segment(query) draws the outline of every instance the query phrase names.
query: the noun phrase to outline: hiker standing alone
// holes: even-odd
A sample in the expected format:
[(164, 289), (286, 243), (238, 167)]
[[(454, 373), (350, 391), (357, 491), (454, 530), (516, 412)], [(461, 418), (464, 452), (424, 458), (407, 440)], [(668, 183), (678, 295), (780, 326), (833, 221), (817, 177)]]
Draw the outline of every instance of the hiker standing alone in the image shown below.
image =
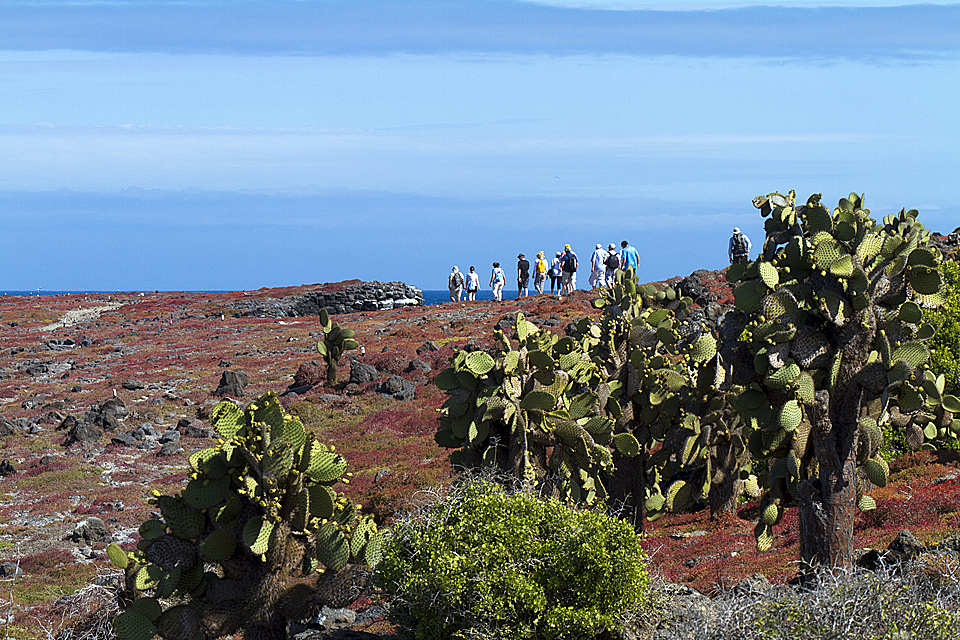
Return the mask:
[(565, 245), (563, 256), (561, 259), (562, 283), (562, 294), (569, 294), (576, 290), (576, 274), (578, 267), (578, 259), (576, 254), (572, 250), (569, 244)]
[(625, 240), (621, 241), (621, 269), (625, 270), (629, 267), (631, 267), (635, 274), (639, 271), (640, 261), (640, 256), (639, 251)]
[(616, 251), (615, 245), (612, 243), (608, 245), (607, 253), (607, 257), (605, 261), (605, 281), (607, 287), (613, 287), (615, 283), (615, 273), (620, 267), (620, 257)]
[(462, 294), (463, 288), (465, 283), (463, 275), (459, 270), (457, 266), (453, 266), (452, 271), (448, 279), (448, 286), (451, 302), (459, 302)]
[(549, 268), (546, 260), (544, 251), (539, 251), (536, 256), (536, 260), (534, 270), (534, 286), (537, 293), (543, 293), (544, 283), (548, 269)]
[(518, 256), (518, 298), (528, 295), (528, 288), (530, 264), (525, 258), (524, 253), (520, 253)]
[(605, 284), (605, 263), (608, 253), (603, 249), (602, 245), (598, 243), (595, 248), (595, 250), (591, 256), (591, 273), (589, 279), (589, 284), (592, 290)]
[(493, 294), (496, 301), (502, 301), (502, 292), (505, 282), (505, 274), (499, 262), (493, 262), (493, 268), (489, 285), (492, 287)]
[(479, 289), (479, 277), (475, 270), (474, 266), (470, 266), (467, 276), (467, 299), (474, 302), (476, 299), (476, 294)]
[(561, 283), (562, 271), (561, 267), (562, 263), (562, 252), (557, 252), (549, 271), (549, 275), (551, 280), (551, 295), (555, 292), (559, 294), (562, 293)]
[(747, 263), (751, 247), (751, 243), (748, 237), (742, 233), (738, 226), (733, 229), (733, 234), (729, 241), (728, 248), (728, 255), (731, 264), (738, 263)]

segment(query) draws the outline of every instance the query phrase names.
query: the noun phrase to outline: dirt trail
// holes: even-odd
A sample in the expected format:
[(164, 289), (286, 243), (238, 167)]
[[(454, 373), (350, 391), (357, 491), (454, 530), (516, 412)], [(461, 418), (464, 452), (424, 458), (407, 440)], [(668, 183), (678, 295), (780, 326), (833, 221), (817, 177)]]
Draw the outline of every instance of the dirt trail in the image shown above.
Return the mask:
[(44, 331), (51, 331), (87, 322), (93, 321), (99, 318), (102, 312), (115, 310), (126, 303), (115, 302), (99, 306), (68, 311), (59, 321), (45, 326), (40, 329)]

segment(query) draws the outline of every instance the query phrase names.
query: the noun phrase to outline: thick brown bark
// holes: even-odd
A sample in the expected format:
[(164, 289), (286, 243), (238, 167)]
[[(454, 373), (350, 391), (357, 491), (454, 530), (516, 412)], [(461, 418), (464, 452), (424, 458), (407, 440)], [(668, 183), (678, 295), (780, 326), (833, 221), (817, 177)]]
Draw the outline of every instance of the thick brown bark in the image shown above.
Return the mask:
[(739, 433), (734, 433), (731, 439), (718, 444), (716, 454), (712, 461), (714, 472), (709, 497), (711, 519), (716, 519), (724, 515), (735, 513), (739, 499), (744, 490), (744, 483), (739, 477), (739, 473), (749, 458), (749, 454)]
[[(859, 403), (862, 392), (854, 377), (842, 371), (839, 379), (848, 381), (835, 386), (833, 396), (826, 390), (817, 390), (814, 403), (808, 407), (811, 411), (814, 452), (819, 468), (819, 479), (803, 481), (798, 485), (801, 549), (801, 559), (808, 568), (819, 566), (850, 568), (853, 563), (853, 545), (856, 502), (856, 456)], [(858, 363), (850, 362), (849, 372)]]

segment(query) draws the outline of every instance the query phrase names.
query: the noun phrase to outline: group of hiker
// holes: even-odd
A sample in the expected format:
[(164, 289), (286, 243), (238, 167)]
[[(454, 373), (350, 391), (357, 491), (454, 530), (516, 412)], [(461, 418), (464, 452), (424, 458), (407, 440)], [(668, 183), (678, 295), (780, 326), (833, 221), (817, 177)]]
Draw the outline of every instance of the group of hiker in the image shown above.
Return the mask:
[[(576, 275), (579, 268), (578, 256), (567, 243), (549, 262), (544, 251), (539, 251), (532, 266), (522, 252), (518, 255), (517, 272), (518, 298), (528, 295), (528, 286), (532, 270), (534, 290), (538, 293), (544, 293), (546, 279), (550, 278), (550, 294), (567, 295), (576, 289)], [(616, 271), (631, 267), (636, 274), (640, 267), (639, 251), (623, 239), (618, 253), (614, 244), (609, 244), (605, 250), (601, 244), (597, 244), (590, 258), (590, 268), (589, 285), (591, 289), (614, 286)], [(467, 300), (475, 300), (477, 292), (480, 288), (480, 278), (473, 266), (469, 267), (469, 272), (463, 273), (454, 265), (448, 281), (451, 302), (459, 302), (465, 291)], [(728, 257), (731, 264), (748, 261), (751, 248), (751, 240), (736, 226), (728, 244)], [(489, 282), (495, 300), (502, 301), (504, 288), (507, 280), (506, 274), (499, 262), (494, 262)]]
[[(561, 295), (569, 294), (576, 290), (576, 275), (580, 265), (576, 254), (568, 243), (549, 263), (544, 251), (539, 251), (532, 266), (522, 251), (518, 256), (517, 274), (518, 298), (528, 296), (528, 286), (532, 267), (534, 288), (537, 293), (544, 293), (546, 279), (550, 278), (550, 293)], [(614, 244), (609, 244), (605, 250), (602, 244), (598, 244), (590, 257), (589, 288), (612, 287), (615, 283), (616, 271), (631, 267), (636, 274), (640, 267), (639, 251), (623, 239), (619, 254)], [(476, 294), (480, 287), (480, 278), (473, 265), (469, 267), (469, 272), (463, 273), (454, 265), (448, 279), (448, 286), (451, 301), (458, 302), (466, 291), (466, 300), (476, 300)], [(750, 239), (736, 226), (728, 244), (728, 257), (731, 264), (748, 262), (751, 247)], [(494, 262), (489, 282), (495, 301), (502, 301), (503, 289), (506, 283), (506, 274), (499, 262)]]
[[(528, 296), (531, 271), (535, 293), (544, 293), (547, 279), (550, 279), (550, 293), (562, 296), (572, 293), (577, 288), (576, 277), (579, 266), (579, 258), (567, 243), (562, 250), (557, 252), (552, 260), (548, 260), (544, 251), (539, 251), (532, 265), (523, 252), (518, 254), (517, 273), (518, 298)], [(637, 272), (640, 265), (639, 251), (625, 240), (621, 244), (621, 252), (617, 252), (614, 244), (609, 244), (606, 250), (598, 243), (590, 259), (590, 287), (595, 288), (614, 285), (616, 270), (631, 267)], [(466, 300), (475, 300), (481, 282), (474, 266), (469, 266), (469, 272), (463, 273), (454, 265), (448, 279), (448, 286), (451, 301), (459, 302), (466, 291)], [(489, 285), (492, 289), (494, 300), (502, 301), (504, 287), (507, 281), (506, 273), (499, 262), (493, 262)]]

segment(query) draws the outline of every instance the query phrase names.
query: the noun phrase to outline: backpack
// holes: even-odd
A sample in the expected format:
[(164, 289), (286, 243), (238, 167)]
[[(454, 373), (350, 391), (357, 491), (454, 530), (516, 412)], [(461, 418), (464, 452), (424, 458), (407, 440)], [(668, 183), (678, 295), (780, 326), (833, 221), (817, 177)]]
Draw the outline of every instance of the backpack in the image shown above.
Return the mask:
[(464, 284), (464, 280), (463, 276), (461, 272), (454, 273), (453, 283), (455, 288), (463, 288)]
[(578, 262), (575, 254), (571, 253), (564, 259), (562, 269), (564, 272), (573, 273), (577, 271), (578, 267)]
[(619, 258), (616, 253), (610, 253), (605, 261), (605, 266), (609, 269), (614, 270), (619, 268), (620, 264)]
[(741, 233), (733, 234), (732, 241), (732, 250), (735, 255), (744, 255), (748, 253), (746, 237)]
[(546, 264), (546, 261), (542, 259), (541, 259), (537, 261), (537, 272), (542, 274), (547, 272)]

